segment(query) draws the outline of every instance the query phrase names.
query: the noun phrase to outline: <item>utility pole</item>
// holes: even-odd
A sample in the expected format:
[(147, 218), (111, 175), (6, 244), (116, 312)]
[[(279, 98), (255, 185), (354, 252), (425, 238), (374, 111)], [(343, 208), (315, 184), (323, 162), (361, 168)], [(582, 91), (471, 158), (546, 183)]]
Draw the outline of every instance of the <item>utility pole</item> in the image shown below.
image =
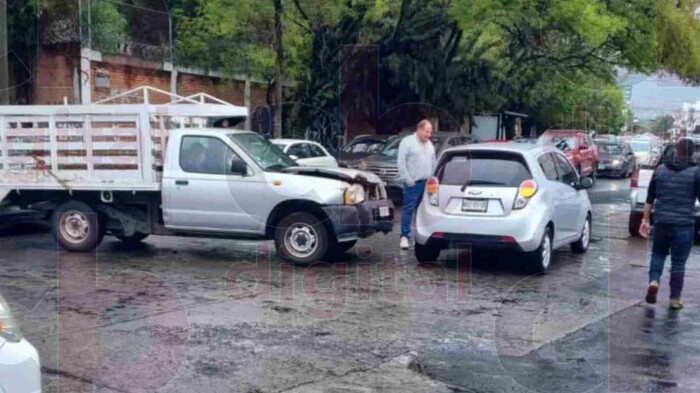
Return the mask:
[(284, 56), (282, 40), (283, 36), (282, 15), (283, 11), (282, 0), (273, 0), (274, 5), (275, 35), (276, 56), (275, 73), (275, 81), (276, 85), (275, 96), (275, 106), (274, 111), (275, 117), (274, 138), (282, 138), (282, 113), (283, 91), (282, 69), (283, 57)]
[(9, 63), (8, 36), (9, 28), (7, 24), (7, 1), (0, 0), (0, 105), (9, 105), (9, 89), (10, 85), (9, 80)]

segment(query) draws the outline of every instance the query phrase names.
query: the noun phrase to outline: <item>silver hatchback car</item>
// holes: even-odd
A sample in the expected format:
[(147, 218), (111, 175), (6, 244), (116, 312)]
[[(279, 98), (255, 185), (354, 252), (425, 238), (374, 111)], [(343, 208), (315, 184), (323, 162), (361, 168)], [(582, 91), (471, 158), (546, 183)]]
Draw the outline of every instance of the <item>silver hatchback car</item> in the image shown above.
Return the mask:
[(434, 177), (428, 181), (423, 199), (417, 212), (415, 254), (420, 262), (435, 261), (442, 250), (462, 243), (476, 249), (510, 249), (527, 253), (528, 260), (537, 271), (548, 271), (553, 250), (569, 243), (574, 252), (582, 253), (586, 251), (590, 240), (592, 216), (590, 203), (586, 189), (593, 186), (592, 178), (581, 178), (565, 155), (555, 148), (541, 145), (506, 142), (469, 145), (446, 150), (439, 158)]

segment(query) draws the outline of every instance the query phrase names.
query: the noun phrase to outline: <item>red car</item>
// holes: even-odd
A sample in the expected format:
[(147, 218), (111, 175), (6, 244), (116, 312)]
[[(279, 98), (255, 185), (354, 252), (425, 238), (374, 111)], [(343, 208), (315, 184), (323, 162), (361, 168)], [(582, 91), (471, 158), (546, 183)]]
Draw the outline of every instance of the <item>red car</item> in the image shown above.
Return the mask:
[(563, 151), (582, 176), (596, 178), (598, 165), (598, 151), (596, 145), (591, 137), (581, 130), (547, 130), (540, 138), (540, 143), (557, 147)]

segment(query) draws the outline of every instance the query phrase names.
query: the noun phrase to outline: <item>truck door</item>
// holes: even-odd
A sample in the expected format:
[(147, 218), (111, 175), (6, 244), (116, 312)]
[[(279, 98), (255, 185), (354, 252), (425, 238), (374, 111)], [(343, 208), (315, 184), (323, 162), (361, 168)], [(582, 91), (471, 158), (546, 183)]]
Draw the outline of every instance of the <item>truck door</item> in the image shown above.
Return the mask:
[(261, 225), (260, 218), (246, 210), (246, 201), (253, 200), (261, 185), (255, 176), (251, 176), (251, 170), (243, 159), (222, 140), (214, 136), (187, 135), (182, 137), (179, 149), (179, 162), (169, 163), (163, 179), (164, 207), (164, 221), (167, 228), (192, 231), (210, 231), (252, 233), (259, 233)]

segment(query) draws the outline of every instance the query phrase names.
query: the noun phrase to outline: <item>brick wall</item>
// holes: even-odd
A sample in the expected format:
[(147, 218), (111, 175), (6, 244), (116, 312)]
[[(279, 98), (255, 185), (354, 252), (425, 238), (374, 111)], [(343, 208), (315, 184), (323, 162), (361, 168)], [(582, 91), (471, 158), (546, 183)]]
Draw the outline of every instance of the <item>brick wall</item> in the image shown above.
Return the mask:
[[(141, 86), (147, 85), (159, 89), (166, 91), (170, 91), (170, 73), (151, 68), (137, 67), (126, 65), (121, 65), (103, 62), (92, 62), (92, 101), (95, 102)], [(164, 95), (153, 95), (149, 97), (152, 103), (166, 103), (170, 101), (170, 98)], [(109, 80), (108, 87), (99, 87), (95, 80), (100, 74), (108, 76)]]
[[(144, 62), (133, 58), (117, 57), (91, 62), (92, 101), (96, 102), (129, 90), (146, 85), (170, 92), (170, 72), (159, 69), (161, 65)], [(80, 49), (76, 46), (45, 46), (40, 49), (32, 99), (32, 104), (62, 104), (65, 96), (71, 104), (80, 104), (80, 91), (75, 89), (74, 73), (80, 68)], [(244, 96), (245, 83), (241, 81), (227, 80), (219, 78), (180, 72), (178, 76), (178, 94), (184, 96), (203, 92), (236, 105), (245, 105)], [(266, 84), (253, 83), (251, 87), (251, 98), (253, 111), (259, 106), (266, 106)], [(167, 96), (155, 94), (149, 97), (153, 103), (166, 103), (171, 100)], [(100, 86), (96, 80), (101, 76), (107, 76), (108, 85)]]
[(35, 74), (33, 94), (31, 96), (31, 103), (38, 105), (62, 104), (65, 96), (70, 104), (77, 104), (74, 92), (74, 79), (75, 67), (79, 67), (79, 48), (70, 46), (56, 46), (52, 47), (43, 47), (38, 56), (37, 65), (38, 67)]

